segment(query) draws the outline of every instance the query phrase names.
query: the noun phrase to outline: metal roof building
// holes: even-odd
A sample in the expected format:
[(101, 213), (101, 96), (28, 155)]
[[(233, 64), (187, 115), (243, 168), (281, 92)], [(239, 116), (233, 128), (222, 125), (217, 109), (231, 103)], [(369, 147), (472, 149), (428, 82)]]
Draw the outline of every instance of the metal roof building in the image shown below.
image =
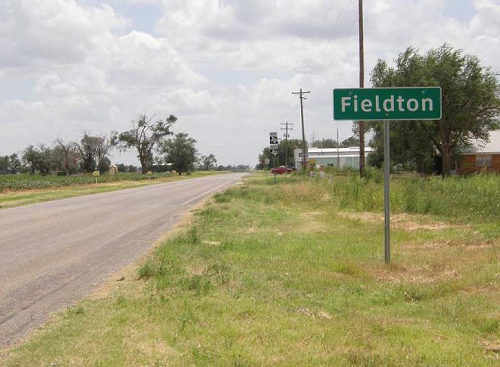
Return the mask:
[[(317, 166), (330, 167), (350, 168), (357, 169), (359, 168), (359, 147), (349, 147), (347, 148), (309, 148), (308, 151), (307, 161), (311, 162)], [(295, 166), (298, 170), (302, 169), (302, 149), (294, 149)], [(369, 153), (374, 151), (374, 149), (370, 147), (365, 147), (365, 155), (368, 155)]]

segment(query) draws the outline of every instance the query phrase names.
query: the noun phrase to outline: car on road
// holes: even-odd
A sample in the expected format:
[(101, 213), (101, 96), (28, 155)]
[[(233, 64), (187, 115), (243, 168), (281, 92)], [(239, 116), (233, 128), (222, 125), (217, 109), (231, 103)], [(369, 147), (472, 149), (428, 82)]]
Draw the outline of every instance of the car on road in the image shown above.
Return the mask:
[(271, 169), (271, 173), (275, 175), (279, 175), (291, 173), (292, 172), (296, 170), (293, 168), (282, 166), (278, 167), (276, 167)]

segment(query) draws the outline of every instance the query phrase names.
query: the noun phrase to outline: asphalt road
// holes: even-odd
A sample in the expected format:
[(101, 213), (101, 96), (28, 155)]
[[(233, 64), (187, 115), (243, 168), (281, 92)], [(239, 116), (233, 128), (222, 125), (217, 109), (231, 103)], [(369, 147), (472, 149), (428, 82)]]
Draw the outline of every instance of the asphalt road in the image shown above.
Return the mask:
[(8, 209), (0, 210), (0, 348), (16, 342), (31, 330), (44, 322), (50, 313), (63, 309), (90, 292), (111, 274), (128, 264), (151, 248), (152, 243), (177, 223), (185, 212), (209, 196), (239, 181), (245, 174), (226, 174), (153, 185), (137, 188), (84, 196)]

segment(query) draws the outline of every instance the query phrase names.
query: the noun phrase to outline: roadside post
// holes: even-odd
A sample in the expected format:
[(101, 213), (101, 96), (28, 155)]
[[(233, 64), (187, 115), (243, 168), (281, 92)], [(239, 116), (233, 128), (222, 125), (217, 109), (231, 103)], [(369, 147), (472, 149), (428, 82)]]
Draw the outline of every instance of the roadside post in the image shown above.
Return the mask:
[(264, 164), (266, 168), (266, 182), (267, 184), (269, 174), (269, 170), (270, 160), (269, 158), (265, 158), (264, 160)]
[[(270, 153), (273, 157), (274, 155), (274, 166), (276, 166), (276, 161), (278, 153), (278, 144), (279, 144), (278, 140), (278, 136), (277, 132), (270, 132)], [(274, 174), (274, 181), (276, 184), (276, 174)]]
[(384, 254), (386, 264), (390, 264), (390, 143), (390, 120), (440, 120), (442, 116), (442, 92), (440, 87), (408, 87), (404, 88), (346, 88), (333, 90), (333, 120), (372, 120), (384, 122), (384, 235), (385, 239)]

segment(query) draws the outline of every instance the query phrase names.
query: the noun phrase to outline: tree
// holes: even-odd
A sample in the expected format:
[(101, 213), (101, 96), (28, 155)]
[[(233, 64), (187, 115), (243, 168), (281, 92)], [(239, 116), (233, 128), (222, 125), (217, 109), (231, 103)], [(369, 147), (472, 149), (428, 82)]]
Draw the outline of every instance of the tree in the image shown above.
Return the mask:
[(97, 168), (102, 173), (106, 172), (109, 168), (110, 162), (107, 156), (109, 150), (111, 146), (111, 142), (105, 135), (101, 136), (89, 136), (86, 131), (80, 142), (77, 146), (80, 156), (80, 167), (86, 172), (92, 172)]
[[(472, 145), (474, 140), (487, 140), (491, 130), (499, 127), (498, 118), (500, 111), (500, 85), (492, 69), (483, 67), (477, 57), (464, 54), (462, 50), (455, 50), (447, 44), (421, 55), (417, 49), (411, 47), (399, 55), (395, 62), (395, 67), (389, 67), (385, 61), (379, 60), (372, 73), (372, 82), (375, 87), (406, 86), (441, 86), (443, 109), (442, 120), (435, 121), (398, 122), (391, 124), (391, 154), (394, 154), (394, 160), (407, 163), (411, 160), (417, 168), (425, 171), (431, 159), (429, 157), (436, 149), (442, 157), (442, 177), (450, 175), (451, 158), (459, 149)], [(375, 141), (381, 141), (380, 136), (383, 132), (380, 124), (371, 124), (371, 128), (375, 131)]]
[(311, 145), (312, 147), (317, 148), (335, 148), (338, 146), (338, 142), (336, 140), (332, 139), (324, 139), (320, 140), (315, 140)]
[(359, 147), (360, 141), (358, 137), (352, 136), (344, 140), (340, 143), (340, 147), (344, 148), (353, 147)]
[(159, 150), (164, 156), (164, 160), (165, 164), (170, 163), (172, 164), (172, 168), (180, 174), (187, 171), (192, 170), (197, 160), (196, 140), (187, 136), (189, 135), (185, 133), (179, 133), (172, 139), (170, 139), (162, 143)]
[(22, 159), (25, 164), (30, 166), (30, 173), (34, 174), (37, 170), (41, 175), (46, 175), (56, 168), (54, 157), (54, 153), (52, 149), (42, 144), (37, 147), (31, 145), (26, 148), (23, 153)]
[[(266, 168), (264, 163), (265, 159), (270, 159), (270, 166), (276, 166), (285, 165), (285, 161), (290, 167), (295, 165), (294, 149), (302, 147), (302, 140), (298, 139), (290, 139), (288, 140), (281, 140), (278, 146), (278, 153), (277, 157), (271, 156), (269, 147), (264, 148), (261, 154), (258, 155), (259, 162), (256, 167), (259, 169), (263, 169)], [(285, 160), (285, 156), (288, 158)], [(306, 144), (307, 147), (307, 141)]]
[(214, 169), (216, 166), (217, 160), (213, 154), (208, 154), (210, 155), (202, 156), (200, 160), (201, 164), (201, 168), (206, 171)]
[(9, 156), (0, 156), (0, 174), (4, 174), (8, 173), (9, 169)]
[(78, 157), (79, 153), (78, 149), (77, 144), (73, 142), (65, 143), (61, 137), (56, 138), (56, 147), (54, 148), (55, 154), (58, 159), (60, 166), (65, 172), (66, 176), (67, 175), (76, 170), (78, 166)]
[(123, 151), (134, 147), (137, 151), (139, 160), (141, 165), (142, 174), (146, 174), (153, 163), (153, 152), (155, 148), (159, 146), (165, 136), (172, 135), (171, 126), (177, 121), (177, 117), (171, 115), (164, 120), (159, 120), (153, 123), (151, 122), (154, 117), (153, 115), (149, 118), (145, 115), (141, 115), (138, 121), (133, 123), (132, 129), (121, 133), (115, 132), (112, 133), (112, 144), (119, 147)]
[(14, 174), (18, 173), (21, 171), (22, 167), (21, 161), (16, 153), (9, 155), (9, 169), (8, 167), (9, 173)]

